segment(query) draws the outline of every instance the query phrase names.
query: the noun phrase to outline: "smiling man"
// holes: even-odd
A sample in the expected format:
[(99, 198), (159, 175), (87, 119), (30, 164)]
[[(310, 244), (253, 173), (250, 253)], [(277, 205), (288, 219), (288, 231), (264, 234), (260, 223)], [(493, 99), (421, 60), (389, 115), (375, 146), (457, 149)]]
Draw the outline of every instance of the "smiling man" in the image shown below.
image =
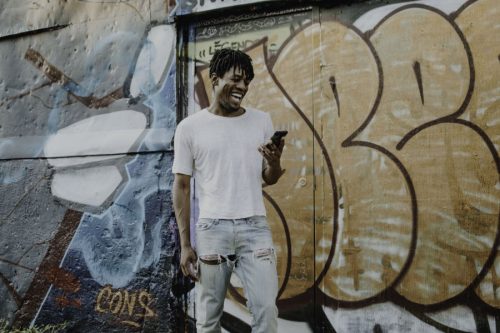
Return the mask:
[[(272, 333), (277, 331), (277, 313), (276, 300), (278, 288), (275, 253), (262, 196), (262, 181), (269, 185), (276, 183), (282, 173), (280, 159), (284, 144), (283, 138), (278, 146), (272, 143), (273, 127), (270, 116), (264, 112), (240, 105), (254, 76), (251, 58), (243, 52), (224, 48), (215, 53), (210, 63), (210, 78), (213, 89), (213, 101), (210, 106), (188, 117), (178, 124), (174, 142), (174, 161), (172, 170), (175, 175), (173, 190), (173, 200), (181, 241), (181, 268), (183, 273), (196, 281), (197, 333), (221, 332), (220, 322), (225, 296), (233, 270), (242, 281), (248, 301), (247, 305), (253, 317), (252, 332)], [(196, 224), (196, 252), (190, 244), (190, 181), (192, 176), (195, 180), (200, 209), (199, 219)]]

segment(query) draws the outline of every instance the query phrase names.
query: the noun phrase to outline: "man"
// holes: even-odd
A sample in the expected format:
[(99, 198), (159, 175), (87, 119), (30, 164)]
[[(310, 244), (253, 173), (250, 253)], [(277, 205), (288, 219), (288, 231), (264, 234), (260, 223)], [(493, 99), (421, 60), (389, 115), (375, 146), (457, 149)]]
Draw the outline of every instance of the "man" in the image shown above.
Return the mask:
[[(251, 58), (243, 52), (224, 48), (215, 53), (210, 63), (210, 78), (213, 90), (213, 101), (210, 106), (184, 119), (177, 127), (174, 142), (174, 161), (172, 170), (175, 175), (173, 190), (173, 200), (181, 241), (181, 267), (183, 274), (196, 280), (196, 299), (197, 333), (220, 332), (220, 321), (226, 292), (233, 269), (243, 283), (249, 309), (253, 317), (252, 333), (271, 333), (277, 331), (277, 313), (276, 300), (278, 288), (275, 254), (262, 196), (262, 180), (269, 185), (276, 183), (283, 172), (279, 163), (285, 140), (277, 146), (269, 140), (274, 132), (270, 116), (264, 112), (240, 106), (254, 76)], [(199, 219), (196, 224), (196, 253), (190, 242), (190, 176), (195, 178), (200, 210)]]

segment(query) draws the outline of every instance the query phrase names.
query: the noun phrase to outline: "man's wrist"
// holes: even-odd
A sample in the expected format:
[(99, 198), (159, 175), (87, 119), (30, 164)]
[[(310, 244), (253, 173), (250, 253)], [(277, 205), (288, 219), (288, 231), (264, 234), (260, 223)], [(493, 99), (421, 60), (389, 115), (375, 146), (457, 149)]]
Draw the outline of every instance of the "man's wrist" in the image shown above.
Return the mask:
[(190, 242), (186, 242), (188, 243), (181, 244), (181, 250), (187, 249), (191, 249), (192, 247)]
[(279, 159), (277, 162), (268, 162), (268, 167), (271, 169), (277, 170), (281, 170), (281, 164)]

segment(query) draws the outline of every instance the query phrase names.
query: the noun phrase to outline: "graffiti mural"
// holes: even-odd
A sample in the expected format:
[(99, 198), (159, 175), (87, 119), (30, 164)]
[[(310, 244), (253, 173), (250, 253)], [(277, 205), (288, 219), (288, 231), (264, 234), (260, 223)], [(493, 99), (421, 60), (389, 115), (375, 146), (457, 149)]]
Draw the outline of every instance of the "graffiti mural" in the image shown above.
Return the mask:
[(183, 325), (183, 281), (178, 274), (176, 228), (170, 200), (172, 150), (170, 144), (176, 124), (175, 26), (164, 23), (169, 10), (163, 1), (78, 1), (67, 4), (35, 1), (28, 6), (9, 0), (2, 4), (2, 36), (0, 40), (1, 65), (0, 136), (0, 195), (2, 199), (0, 229), (0, 318), (17, 327), (67, 322), (69, 332), (171, 331)]
[[(496, 254), (500, 208), (498, 105), (500, 76), (498, 23), (500, 8), (493, 0), (471, 1), (418, 1), (380, 5), (374, 3), (320, 10), (319, 18), (310, 13), (278, 16), (288, 30), (278, 24), (247, 33), (241, 28), (259, 24), (247, 22), (197, 27), (193, 58), (196, 64), (194, 111), (209, 104), (211, 98), (206, 55), (221, 45), (245, 50), (253, 57), (256, 75), (246, 98), (246, 104), (269, 112), (277, 129), (288, 129), (287, 145), (283, 155), (286, 174), (277, 185), (264, 189), (270, 223), (277, 249), (280, 289), (278, 303), (280, 310), (280, 331), (382, 332), (493, 331), (498, 327), (498, 262)], [(233, 325), (248, 325), (249, 319), (239, 280), (233, 278), (225, 309), (228, 317), (223, 317), (223, 325), (228, 331), (237, 332)]]
[[(0, 318), (15, 327), (68, 322), (68, 332), (194, 332), (193, 284), (179, 275), (177, 231), (170, 200), (172, 151), (171, 141), (176, 125), (176, 111), (195, 112), (211, 102), (207, 65), (214, 51), (225, 46), (245, 50), (254, 58), (255, 78), (244, 103), (270, 113), (276, 129), (289, 130), (282, 162), (286, 172), (279, 184), (263, 190), (279, 261), (279, 332), (500, 332), (500, 261), (498, 255), (500, 204), (500, 112), (500, 9), (496, 0), (361, 1), (326, 6), (321, 1), (306, 3), (314, 8), (296, 8), (264, 13), (257, 11), (263, 1), (85, 0), (62, 2), (8, 0), (0, 3), (0, 299)], [(250, 319), (241, 282), (233, 276), (222, 319), (225, 333), (250, 332)], [(186, 59), (175, 56), (177, 34), (171, 16), (207, 11), (214, 14), (204, 24), (189, 24), (189, 74), (185, 81), (177, 81), (178, 64)], [(228, 18), (217, 8), (248, 8), (247, 3), (256, 11)], [(187, 95), (187, 110), (176, 110), (179, 90)], [(191, 219), (196, 222), (196, 204)]]

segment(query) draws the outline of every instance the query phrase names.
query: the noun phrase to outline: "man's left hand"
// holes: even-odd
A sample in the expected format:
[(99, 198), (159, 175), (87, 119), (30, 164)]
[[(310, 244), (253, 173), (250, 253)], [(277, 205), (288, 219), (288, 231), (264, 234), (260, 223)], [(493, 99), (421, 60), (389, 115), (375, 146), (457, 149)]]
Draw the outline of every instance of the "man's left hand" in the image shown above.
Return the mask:
[(262, 155), (265, 159), (269, 166), (279, 166), (280, 164), (280, 160), (283, 149), (285, 143), (284, 139), (281, 139), (279, 146), (276, 146), (271, 140), (267, 143), (260, 146), (259, 146), (258, 150)]

